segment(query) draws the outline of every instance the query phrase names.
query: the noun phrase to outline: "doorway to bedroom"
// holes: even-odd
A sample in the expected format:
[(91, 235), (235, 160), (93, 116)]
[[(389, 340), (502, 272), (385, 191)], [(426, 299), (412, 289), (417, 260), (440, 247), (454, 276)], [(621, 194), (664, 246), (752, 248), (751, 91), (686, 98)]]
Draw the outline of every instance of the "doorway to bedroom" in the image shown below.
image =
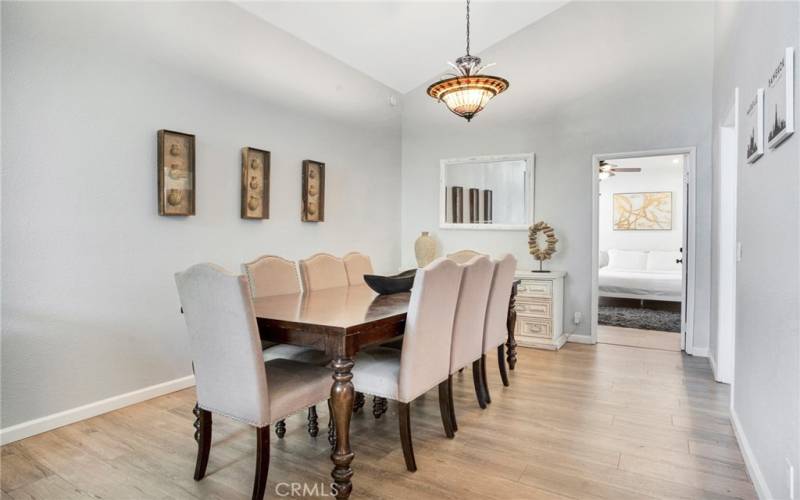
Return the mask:
[(689, 202), (688, 152), (665, 152), (661, 154), (626, 154), (595, 157), (597, 191), (596, 222), (597, 260), (595, 280), (596, 312), (595, 338), (598, 343), (613, 344), (652, 349), (679, 351), (685, 348), (686, 320), (688, 241)]

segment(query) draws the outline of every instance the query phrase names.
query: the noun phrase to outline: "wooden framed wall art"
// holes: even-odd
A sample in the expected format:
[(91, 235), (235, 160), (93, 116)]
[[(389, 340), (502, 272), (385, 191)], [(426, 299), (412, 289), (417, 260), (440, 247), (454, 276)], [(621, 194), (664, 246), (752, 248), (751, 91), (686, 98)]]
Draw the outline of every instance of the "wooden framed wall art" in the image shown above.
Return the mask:
[(158, 205), (159, 215), (166, 216), (186, 216), (195, 215), (195, 135), (162, 129), (158, 131), (158, 172)]
[(245, 219), (269, 219), (270, 168), (270, 152), (245, 146), (242, 150), (242, 166), (241, 217)]
[(320, 222), (324, 221), (325, 176), (325, 164), (320, 162), (309, 160), (304, 160), (302, 168), (302, 221), (311, 222)]

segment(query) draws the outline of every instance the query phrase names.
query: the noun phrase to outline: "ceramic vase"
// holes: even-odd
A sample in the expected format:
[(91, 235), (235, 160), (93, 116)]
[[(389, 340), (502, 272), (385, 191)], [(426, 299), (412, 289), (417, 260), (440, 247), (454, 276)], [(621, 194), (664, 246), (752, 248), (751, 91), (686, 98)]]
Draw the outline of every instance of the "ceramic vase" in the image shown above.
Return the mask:
[(430, 236), (428, 232), (422, 232), (421, 236), (415, 241), (415, 254), (418, 266), (420, 268), (424, 267), (434, 260), (436, 255), (436, 241)]

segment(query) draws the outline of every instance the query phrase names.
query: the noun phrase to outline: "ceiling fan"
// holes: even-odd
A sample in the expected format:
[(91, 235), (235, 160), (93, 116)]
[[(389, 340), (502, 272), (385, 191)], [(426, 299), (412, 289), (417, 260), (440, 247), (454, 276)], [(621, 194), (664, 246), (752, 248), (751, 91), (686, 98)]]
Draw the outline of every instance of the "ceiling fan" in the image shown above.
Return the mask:
[(641, 172), (641, 168), (635, 167), (620, 167), (614, 164), (608, 162), (602, 159), (599, 164), (599, 176), (600, 180), (603, 180), (613, 176), (618, 172)]

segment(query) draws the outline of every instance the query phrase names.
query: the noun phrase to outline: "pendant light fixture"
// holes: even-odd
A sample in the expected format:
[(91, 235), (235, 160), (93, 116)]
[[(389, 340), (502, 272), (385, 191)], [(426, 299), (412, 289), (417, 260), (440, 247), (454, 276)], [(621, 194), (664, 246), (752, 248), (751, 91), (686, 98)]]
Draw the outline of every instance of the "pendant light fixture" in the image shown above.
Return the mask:
[(458, 58), (455, 64), (448, 62), (458, 73), (451, 75), (445, 75), (443, 79), (429, 86), (427, 90), (427, 94), (437, 100), (445, 103), (449, 110), (469, 121), (486, 106), (489, 100), (509, 88), (509, 82), (505, 79), (479, 73), (494, 64), (481, 66), (481, 59), (476, 56), (470, 55), (470, 0), (466, 0), (466, 55)]

